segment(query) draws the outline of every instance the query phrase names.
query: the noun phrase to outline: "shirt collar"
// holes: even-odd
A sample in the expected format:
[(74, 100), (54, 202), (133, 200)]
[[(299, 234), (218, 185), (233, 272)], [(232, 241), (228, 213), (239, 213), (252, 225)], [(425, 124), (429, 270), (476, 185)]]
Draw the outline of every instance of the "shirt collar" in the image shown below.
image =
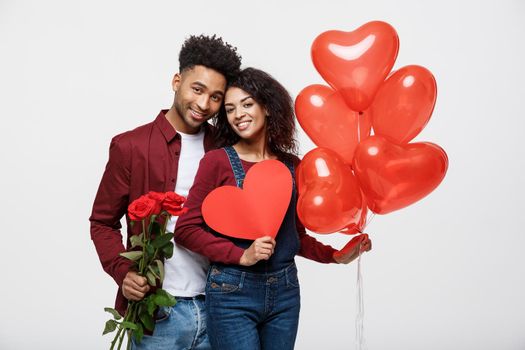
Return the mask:
[[(175, 138), (180, 136), (174, 127), (169, 122), (166, 117), (167, 109), (165, 109), (160, 111), (157, 117), (154, 122), (159, 129), (163, 135), (167, 143), (172, 142)], [(202, 126), (205, 133), (205, 148), (208, 150), (212, 148), (213, 143), (212, 130), (213, 128), (206, 122), (202, 124)]]
[(158, 115), (154, 122), (161, 132), (166, 140), (167, 143), (170, 143), (177, 136), (177, 132), (174, 127), (170, 124), (166, 117), (166, 112), (167, 114), (168, 110), (161, 110)]

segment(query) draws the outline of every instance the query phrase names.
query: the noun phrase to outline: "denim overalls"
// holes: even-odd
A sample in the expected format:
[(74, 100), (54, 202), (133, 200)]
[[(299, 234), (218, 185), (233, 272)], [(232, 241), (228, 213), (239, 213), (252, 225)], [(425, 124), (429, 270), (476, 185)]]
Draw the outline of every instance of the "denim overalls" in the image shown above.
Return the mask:
[[(261, 261), (252, 267), (234, 265), (212, 264), (208, 274), (206, 292), (207, 332), (213, 348), (224, 350), (233, 349), (277, 349), (282, 350), (293, 349), (297, 332), (300, 306), (300, 293), (294, 257), (299, 248), (299, 239), (295, 224), (295, 214), (296, 192), (294, 187), (290, 204), (276, 239), (275, 252), (268, 261)], [(238, 188), (242, 186), (245, 174), (241, 161), (233, 147), (226, 147), (225, 150), (229, 158)], [(252, 241), (230, 239), (236, 244), (245, 248), (249, 247)], [(285, 162), (293, 177), (294, 170), (292, 162)]]

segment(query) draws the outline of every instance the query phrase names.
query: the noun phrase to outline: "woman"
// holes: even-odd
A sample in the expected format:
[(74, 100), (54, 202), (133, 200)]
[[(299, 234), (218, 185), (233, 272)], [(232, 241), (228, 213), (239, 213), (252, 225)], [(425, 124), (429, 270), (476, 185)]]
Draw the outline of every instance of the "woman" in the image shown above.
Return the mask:
[(208, 333), (213, 349), (293, 349), (298, 326), (300, 303), (299, 287), (294, 259), (295, 254), (323, 263), (348, 263), (357, 257), (360, 251), (370, 251), (371, 245), (367, 235), (356, 236), (340, 251), (322, 244), (306, 233), (295, 212), (297, 194), (295, 185), (287, 212), (275, 240), (268, 236), (251, 241), (227, 237), (207, 229), (201, 213), (201, 204), (208, 193), (219, 186), (234, 185), (241, 187), (245, 174), (254, 163), (269, 159), (278, 159), (288, 167), (293, 175), (300, 159), (296, 156), (295, 125), (292, 99), (284, 87), (269, 75), (255, 68), (247, 68), (231, 83), (225, 94), (224, 107), (216, 120), (217, 138), (222, 148), (207, 153), (202, 160), (186, 203), (187, 213), (179, 218), (175, 235), (177, 243), (209, 258), (211, 263), (206, 288), (206, 309)]

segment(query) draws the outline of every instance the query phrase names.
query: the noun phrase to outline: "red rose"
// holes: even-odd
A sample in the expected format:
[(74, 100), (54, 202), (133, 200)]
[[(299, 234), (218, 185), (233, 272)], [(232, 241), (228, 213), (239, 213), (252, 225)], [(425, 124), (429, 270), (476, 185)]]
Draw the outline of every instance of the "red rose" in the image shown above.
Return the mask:
[(128, 207), (128, 215), (132, 221), (139, 221), (148, 217), (152, 215), (158, 215), (161, 209), (160, 204), (157, 200), (151, 198), (146, 195), (143, 195), (137, 199), (132, 202)]
[(167, 192), (163, 202), (162, 203), (162, 209), (166, 210), (170, 214), (173, 216), (180, 216), (188, 210), (182, 207), (186, 199), (185, 197), (179, 195), (174, 192)]
[(159, 203), (163, 203), (161, 202), (165, 199), (166, 195), (167, 194), (159, 192), (151, 191), (149, 193), (148, 191), (147, 197), (148, 197), (155, 200)]

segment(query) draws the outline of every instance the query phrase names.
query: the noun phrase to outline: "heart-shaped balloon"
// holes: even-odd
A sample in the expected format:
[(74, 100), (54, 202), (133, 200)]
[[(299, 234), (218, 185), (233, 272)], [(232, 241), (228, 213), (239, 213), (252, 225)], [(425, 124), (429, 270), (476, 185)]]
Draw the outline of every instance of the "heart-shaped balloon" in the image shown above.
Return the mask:
[(324, 148), (316, 148), (306, 154), (297, 169), (297, 182), (299, 194), (297, 206), (297, 211), (299, 218), (305, 227), (312, 231), (319, 233), (331, 233), (339, 231), (351, 224), (359, 222), (363, 200), (359, 185), (349, 166), (334, 151)]
[(327, 86), (317, 84), (308, 86), (300, 92), (296, 99), (295, 104), (297, 118), (302, 128), (317, 146), (330, 149), (339, 154), (347, 164), (351, 165), (353, 160), (355, 149), (360, 140), (369, 136), (372, 122), (365, 111), (361, 116), (360, 113), (352, 110), (346, 105), (340, 93)]
[(383, 82), (391, 70), (397, 57), (399, 46), (399, 38), (394, 28), (387, 23), (379, 21), (372, 21), (351, 32), (337, 31), (333, 30), (322, 33), (314, 40), (311, 50), (312, 60), (318, 72), (332, 87), (340, 92), (351, 109), (355, 111), (363, 111), (369, 107), (379, 87)]
[(370, 210), (378, 214), (385, 214), (405, 207), (423, 198), (435, 189), (442, 182), (448, 167), (448, 157), (444, 150), (436, 144), (425, 142), (400, 145), (395, 144), (380, 136), (371, 136), (359, 144), (356, 150), (353, 167)]
[(422, 66), (412, 65), (401, 68), (389, 76), (379, 89), (371, 106), (368, 111), (372, 114), (374, 133), (385, 137), (390, 141), (398, 143), (406, 143), (413, 139), (425, 126), (428, 122), (433, 112), (437, 94), (437, 88), (435, 79), (431, 72)]
[(220, 233), (231, 237), (254, 240), (266, 235), (276, 237), (290, 203), (293, 183), (290, 171), (284, 164), (276, 160), (265, 160), (252, 166), (246, 174), (242, 189), (234, 186), (221, 186), (210, 192), (203, 202), (202, 207), (202, 212), (205, 222), (214, 230)]
[(361, 214), (358, 221), (350, 224), (338, 232), (349, 235), (352, 235), (362, 233), (365, 228), (367, 224), (367, 219), (368, 209), (366, 204), (366, 200), (367, 199), (363, 198), (363, 203), (361, 211)]

